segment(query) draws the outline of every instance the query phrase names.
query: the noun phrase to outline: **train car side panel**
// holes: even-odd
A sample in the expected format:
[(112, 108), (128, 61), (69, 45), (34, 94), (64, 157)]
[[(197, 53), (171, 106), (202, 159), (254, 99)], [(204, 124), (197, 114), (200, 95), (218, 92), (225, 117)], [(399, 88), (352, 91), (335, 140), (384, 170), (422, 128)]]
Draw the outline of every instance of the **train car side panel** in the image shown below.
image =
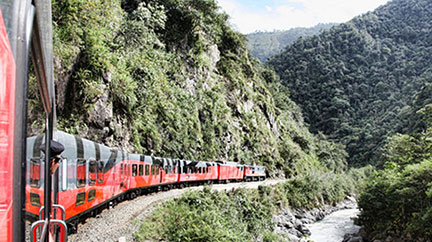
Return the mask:
[(14, 148), (13, 144), (14, 140), (14, 127), (15, 87), (15, 65), (11, 49), (9, 44), (1, 10), (0, 13), (0, 154), (2, 154), (0, 157), (0, 192), (1, 194), (0, 199), (0, 241), (12, 241), (12, 232), (13, 188), (13, 152)]

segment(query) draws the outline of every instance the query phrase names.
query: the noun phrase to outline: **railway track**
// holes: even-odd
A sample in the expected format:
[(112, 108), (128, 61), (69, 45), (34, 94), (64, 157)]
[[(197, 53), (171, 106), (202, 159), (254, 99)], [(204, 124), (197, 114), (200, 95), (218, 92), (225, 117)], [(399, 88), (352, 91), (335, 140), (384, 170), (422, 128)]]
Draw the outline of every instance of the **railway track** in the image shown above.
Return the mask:
[[(127, 241), (129, 242), (134, 241), (134, 234), (139, 228), (143, 220), (154, 211), (158, 204), (173, 198), (179, 197), (187, 191), (203, 189), (204, 186), (199, 186), (180, 189), (174, 189), (167, 191), (144, 195), (131, 200), (125, 201), (110, 209), (106, 209), (94, 217), (90, 217), (83, 223), (79, 225), (78, 233), (70, 235), (68, 239), (69, 242), (99, 242), (103, 241), (118, 242)], [(247, 182), (223, 184), (216, 184), (211, 186), (213, 190), (230, 190), (240, 188), (258, 188), (259, 185), (273, 185), (285, 180), (267, 180), (256, 182)]]

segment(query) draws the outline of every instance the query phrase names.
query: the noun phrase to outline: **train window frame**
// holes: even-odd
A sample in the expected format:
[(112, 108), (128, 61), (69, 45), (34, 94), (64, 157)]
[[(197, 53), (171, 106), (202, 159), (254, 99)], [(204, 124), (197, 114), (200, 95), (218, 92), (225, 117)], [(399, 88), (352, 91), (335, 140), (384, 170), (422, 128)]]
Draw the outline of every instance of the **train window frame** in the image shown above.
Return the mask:
[(104, 170), (104, 165), (103, 161), (97, 161), (97, 171), (98, 175), (97, 176), (98, 184), (102, 184), (104, 181), (104, 175), (103, 168)]
[[(78, 158), (77, 160), (76, 167), (76, 184), (77, 188), (85, 187), (85, 186), (87, 183), (87, 164), (86, 160), (82, 158)], [(84, 179), (79, 179), (79, 175), (78, 170), (79, 172), (79, 166), (84, 166), (84, 169), (83, 169), (85, 173), (84, 175)]]
[(85, 202), (85, 196), (86, 192), (80, 192), (82, 193), (78, 193), (76, 196), (76, 201), (75, 205), (76, 207), (79, 206), (83, 205)]
[(124, 165), (125, 164), (121, 163), (120, 168), (120, 175), (123, 176), (124, 174)]
[(89, 202), (94, 200), (96, 196), (96, 189), (91, 189), (90, 191), (89, 189), (87, 201)]
[(65, 159), (61, 158), (60, 161), (59, 171), (61, 171), (61, 173), (59, 173), (60, 178), (61, 182), (61, 187), (62, 191), (64, 191), (68, 190), (68, 164), (67, 159)]
[(30, 204), (37, 207), (41, 207), (40, 200), (40, 196), (39, 194), (30, 192)]
[[(89, 160), (88, 171), (88, 180), (89, 180), (88, 184), (91, 185), (95, 185), (97, 180), (97, 172), (98, 174), (97, 161), (95, 160)], [(92, 177), (91, 174), (94, 174), (94, 179), (90, 178)], [(94, 171), (91, 171), (91, 169), (94, 169)]]
[(135, 177), (137, 176), (138, 172), (138, 168), (137, 164), (133, 164), (132, 167), (132, 176)]
[(145, 167), (145, 176), (149, 176), (150, 174), (150, 165), (146, 164)]
[(139, 176), (143, 176), (144, 172), (144, 168), (143, 164), (139, 164), (138, 170), (138, 174)]
[[(35, 157), (30, 159), (30, 170), (29, 181), (30, 187), (35, 188), (40, 188), (41, 184), (42, 169), (42, 163), (40, 157)], [(32, 168), (35, 166), (31, 166), (34, 164), (32, 163), (38, 163), (39, 169), (39, 179), (32, 179), (32, 173), (33, 175)], [(38, 182), (33, 182), (36, 184), (33, 184), (32, 180), (36, 180)]]

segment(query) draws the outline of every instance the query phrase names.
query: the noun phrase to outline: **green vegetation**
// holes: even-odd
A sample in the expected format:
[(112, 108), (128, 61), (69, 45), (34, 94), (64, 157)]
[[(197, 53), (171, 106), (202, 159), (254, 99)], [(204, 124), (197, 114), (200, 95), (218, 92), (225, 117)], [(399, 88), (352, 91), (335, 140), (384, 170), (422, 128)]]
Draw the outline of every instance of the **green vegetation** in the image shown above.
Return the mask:
[(215, 241), (256, 241), (261, 235), (263, 241), (281, 241), (281, 237), (273, 232), (272, 214), (277, 213), (283, 207), (298, 208), (312, 208), (321, 206), (325, 203), (336, 203), (340, 201), (348, 194), (354, 191), (356, 185), (364, 176), (366, 169), (352, 171), (356, 175), (349, 176), (331, 173), (323, 173), (294, 178), (286, 182), (278, 184), (274, 187), (261, 186), (257, 189), (238, 189), (234, 191), (215, 191), (205, 188), (201, 191), (188, 192), (180, 198), (169, 201), (161, 205), (142, 225), (139, 231), (135, 235), (138, 241)]
[[(305, 124), (300, 110), (289, 97), (286, 88), (279, 84), (273, 71), (262, 66), (250, 54), (246, 46), (246, 37), (232, 30), (227, 23), (228, 15), (222, 13), (214, 0), (159, 0), (155, 1), (133, 0), (112, 0), (106, 1), (84, 0), (53, 1), (55, 70), (59, 129), (102, 143), (128, 151), (150, 155), (198, 160), (228, 160), (243, 163), (264, 164), (271, 176), (282, 175), (289, 177), (299, 174), (318, 172), (341, 171), (346, 170), (346, 154), (343, 146), (331, 142), (323, 135), (312, 135)], [(37, 86), (31, 82), (29, 113), (29, 136), (41, 131), (38, 124), (42, 123), (43, 117), (37, 102)]]
[(335, 23), (328, 23), (326, 24), (319, 24), (313, 27), (308, 28), (300, 27), (294, 28), (287, 30), (283, 31), (263, 32), (259, 32), (251, 33), (246, 35), (248, 40), (248, 47), (251, 51), (252, 55), (257, 58), (263, 63), (273, 56), (280, 53), (284, 49), (289, 45), (296, 41), (297, 39), (319, 34), (322, 30), (327, 30), (336, 25)]
[(359, 220), (365, 227), (371, 238), (378, 239), (385, 239), (389, 235), (395, 238), (400, 238), (410, 241), (421, 241), (432, 236), (432, 121), (432, 106), (429, 104), (418, 112), (425, 122), (428, 128), (412, 135), (404, 135), (398, 134), (390, 138), (385, 145), (383, 158), (385, 161), (383, 170), (377, 171), (372, 175), (359, 199), (359, 205), (362, 210)]
[(428, 10), (432, 7), (431, 1), (394, 0), (372, 12), (363, 15), (313, 37), (298, 40), (279, 55), (272, 58), (269, 62), (280, 76), (281, 82), (289, 88), (291, 98), (302, 107), (306, 121), (313, 132), (321, 132), (338, 142), (346, 145), (350, 163), (355, 165), (374, 164), (379, 161), (381, 150), (387, 138), (399, 131), (408, 134), (425, 125), (420, 123), (415, 111), (424, 106), (425, 102), (430, 103), (430, 95), (417, 95), (417, 101), (412, 98), (423, 89), (429, 89), (432, 78), (432, 40), (430, 32), (431, 24), (431, 15)]

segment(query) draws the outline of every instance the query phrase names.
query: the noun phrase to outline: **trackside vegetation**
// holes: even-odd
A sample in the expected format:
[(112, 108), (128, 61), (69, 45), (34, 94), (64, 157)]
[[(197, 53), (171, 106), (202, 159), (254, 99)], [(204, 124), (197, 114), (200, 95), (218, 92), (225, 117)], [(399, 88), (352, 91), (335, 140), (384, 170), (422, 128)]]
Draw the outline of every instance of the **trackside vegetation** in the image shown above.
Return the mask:
[(211, 242), (230, 241), (281, 241), (281, 235), (273, 233), (272, 215), (277, 213), (283, 208), (313, 208), (328, 204), (336, 204), (348, 195), (358, 190), (366, 174), (371, 169), (363, 169), (359, 170), (351, 170), (349, 175), (330, 173), (312, 174), (294, 178), (271, 187), (261, 186), (257, 189), (239, 189), (232, 191), (216, 191), (207, 186), (203, 190), (190, 192), (177, 199), (172, 200), (160, 205), (154, 213), (147, 218), (135, 236), (138, 241), (207, 241)]

